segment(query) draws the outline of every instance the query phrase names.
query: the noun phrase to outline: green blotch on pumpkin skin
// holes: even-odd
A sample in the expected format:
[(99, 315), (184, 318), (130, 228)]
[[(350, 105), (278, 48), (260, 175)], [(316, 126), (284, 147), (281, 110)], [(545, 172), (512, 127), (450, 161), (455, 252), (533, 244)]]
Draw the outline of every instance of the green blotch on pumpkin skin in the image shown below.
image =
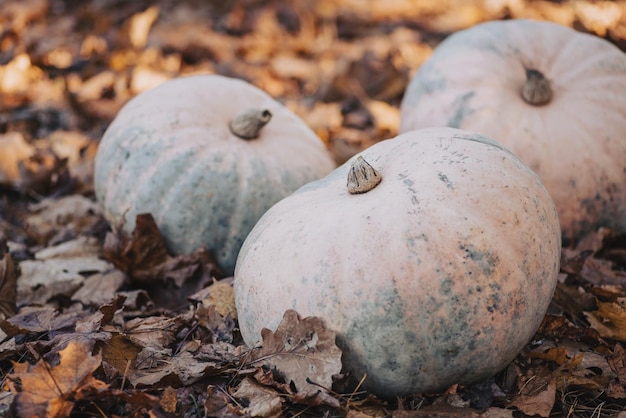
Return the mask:
[(455, 100), (452, 105), (455, 110), (452, 116), (447, 120), (447, 126), (455, 128), (461, 128), (463, 121), (474, 113), (474, 110), (470, 106), (470, 102), (476, 93), (472, 92), (468, 92)]
[(450, 180), (444, 173), (440, 172), (438, 174), (439, 181), (440, 180), (445, 184), (448, 189), (453, 190), (454, 190), (454, 184)]

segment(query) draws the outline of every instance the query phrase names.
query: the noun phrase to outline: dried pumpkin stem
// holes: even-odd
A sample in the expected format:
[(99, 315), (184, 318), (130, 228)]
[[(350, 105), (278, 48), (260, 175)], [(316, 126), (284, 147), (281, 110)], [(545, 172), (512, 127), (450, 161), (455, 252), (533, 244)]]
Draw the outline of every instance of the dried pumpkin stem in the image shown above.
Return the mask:
[(552, 88), (548, 79), (540, 71), (532, 69), (526, 69), (526, 81), (522, 89), (521, 95), (524, 100), (531, 105), (538, 106), (544, 105), (550, 102), (553, 96)]
[(348, 173), (347, 182), (347, 187), (350, 194), (357, 194), (366, 193), (374, 188), (381, 182), (382, 178), (379, 172), (372, 167), (362, 156), (359, 156), (352, 164)]
[(271, 112), (266, 109), (255, 109), (253, 108), (244, 110), (237, 114), (231, 121), (229, 125), (231, 132), (240, 138), (248, 140), (257, 138), (259, 135), (262, 128), (271, 120), (272, 116)]

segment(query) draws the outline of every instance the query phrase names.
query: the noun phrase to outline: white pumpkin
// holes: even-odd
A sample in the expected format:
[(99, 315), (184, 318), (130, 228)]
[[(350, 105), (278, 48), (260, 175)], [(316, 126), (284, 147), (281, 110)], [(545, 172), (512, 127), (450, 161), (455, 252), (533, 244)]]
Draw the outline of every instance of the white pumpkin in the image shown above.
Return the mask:
[(409, 85), (401, 106), (401, 132), (433, 126), (448, 126), (481, 133), (502, 143), (515, 153), (541, 177), (557, 205), (565, 241), (572, 242), (600, 226), (610, 227), (617, 232), (626, 232), (626, 54), (605, 40), (552, 23), (526, 20), (509, 20), (484, 23), (452, 35), (439, 45), (430, 59), (419, 68)]
[(106, 131), (99, 145), (95, 161), (95, 193), (108, 221), (116, 225), (125, 216), (125, 228), (132, 232), (137, 214), (149, 212), (153, 215), (170, 250), (175, 253), (189, 253), (203, 246), (213, 253), (226, 274), (232, 274), (238, 252), (245, 238), (256, 222), (270, 206), (308, 182), (324, 176), (334, 168), (334, 162), (322, 142), (297, 116), (259, 89), (243, 81), (216, 75), (203, 75), (175, 79), (137, 96), (126, 104)]
[(337, 335), (337, 342), (344, 351), (343, 366), (357, 382), (366, 374), (364, 388), (384, 397), (444, 389), (454, 383), (470, 384), (492, 375), (506, 366), (532, 337), (545, 314), (555, 288), (559, 265), (561, 239), (556, 207), (539, 178), (513, 154), (495, 142), (480, 135), (447, 127), (410, 132), (371, 146), (321, 180), (310, 183), (275, 205), (264, 215), (247, 238), (238, 257), (234, 285), (239, 324), (244, 341), (252, 347), (261, 337), (262, 328), (275, 329), (287, 309), (294, 309), (302, 316), (320, 316)]

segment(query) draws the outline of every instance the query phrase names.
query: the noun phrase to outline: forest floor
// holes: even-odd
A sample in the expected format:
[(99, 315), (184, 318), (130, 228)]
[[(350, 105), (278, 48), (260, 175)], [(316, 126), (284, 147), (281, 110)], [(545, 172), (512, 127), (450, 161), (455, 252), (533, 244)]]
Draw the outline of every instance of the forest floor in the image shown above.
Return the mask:
[[(339, 163), (378, 141), (396, 136), (399, 125), (399, 105), (410, 77), (447, 35), (490, 19), (531, 18), (553, 21), (602, 37), (626, 51), (626, 1), (436, 0), (244, 0), (240, 1), (164, 0), (0, 0), (0, 377), (0, 415), (26, 417), (109, 416), (136, 417), (268, 416), (431, 417), (626, 417), (626, 272), (626, 238), (601, 229), (574, 247), (563, 249), (561, 272), (551, 307), (535, 337), (506, 369), (494, 377), (471, 387), (454, 385), (443, 393), (421, 393), (388, 401), (360, 391), (341, 392), (340, 385), (315, 392), (297, 392), (288, 381), (303, 378), (280, 361), (280, 350), (269, 335), (264, 347), (280, 364), (265, 363), (245, 347), (238, 332), (231, 277), (222, 277), (209, 255), (199, 252), (183, 257), (169, 255), (155, 226), (146, 218), (142, 230), (129, 237), (106, 223), (93, 195), (93, 158), (104, 130), (127, 100), (171, 78), (196, 73), (216, 73), (243, 79), (261, 88), (293, 110), (321, 137)], [(304, 330), (312, 324), (293, 316), (285, 319), (291, 328)], [(337, 356), (336, 349), (319, 355)]]

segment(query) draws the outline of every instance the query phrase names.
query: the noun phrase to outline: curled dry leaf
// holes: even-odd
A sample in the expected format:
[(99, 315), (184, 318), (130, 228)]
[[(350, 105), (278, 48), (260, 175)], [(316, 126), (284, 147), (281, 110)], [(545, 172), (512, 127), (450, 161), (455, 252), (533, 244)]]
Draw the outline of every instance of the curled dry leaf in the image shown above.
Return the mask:
[(297, 312), (288, 309), (285, 313), (282, 321), (274, 332), (268, 329), (263, 329), (261, 347), (253, 349), (250, 353), (249, 364), (257, 366), (265, 365), (278, 370), (285, 378), (287, 382), (292, 381), (298, 392), (307, 393), (315, 393), (320, 391), (324, 388), (330, 389), (332, 385), (332, 376), (341, 373), (341, 350), (335, 345), (335, 332), (325, 328), (322, 319), (315, 317), (299, 318)]

